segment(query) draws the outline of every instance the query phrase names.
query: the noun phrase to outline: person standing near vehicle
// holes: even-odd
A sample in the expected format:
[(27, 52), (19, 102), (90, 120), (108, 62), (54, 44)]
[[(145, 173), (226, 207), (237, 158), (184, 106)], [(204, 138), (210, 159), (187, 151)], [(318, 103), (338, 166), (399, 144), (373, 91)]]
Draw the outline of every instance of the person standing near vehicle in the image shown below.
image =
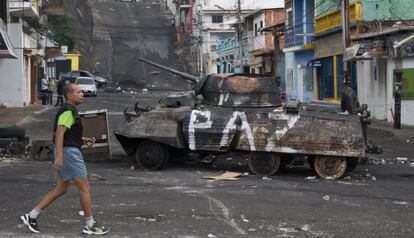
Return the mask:
[(46, 105), (47, 104), (48, 96), (48, 82), (45, 76), (43, 76), (41, 80), (41, 93), (42, 105)]
[(48, 88), (47, 87), (48, 95), (48, 101), (49, 105), (53, 105), (53, 96), (54, 86), (55, 86), (54, 84), (54, 80), (50, 78), (48, 80), (48, 86), (47, 84)]
[(87, 176), (86, 167), (80, 151), (81, 144), (86, 144), (91, 145), (95, 142), (95, 138), (86, 138), (82, 137), (83, 126), (76, 107), (82, 103), (83, 97), (82, 91), (78, 85), (71, 83), (64, 86), (63, 91), (66, 101), (66, 103), (60, 108), (56, 114), (54, 126), (54, 142), (55, 148), (53, 170), (54, 168), (54, 177), (57, 179), (55, 188), (48, 193), (33, 210), (28, 213), (21, 216), (20, 218), (24, 225), (26, 225), (31, 232), (36, 233), (40, 232), (37, 221), (38, 216), (44, 209), (67, 191), (71, 179), (79, 191), (80, 199), (80, 204), (83, 210), (86, 224), (82, 231), (83, 234), (103, 235), (110, 231), (103, 226), (98, 225), (94, 219), (92, 214), (90, 188)]
[(58, 80), (56, 88), (57, 94), (57, 102), (56, 102), (55, 106), (63, 106), (63, 90), (64, 84), (63, 80), (59, 79), (61, 80)]

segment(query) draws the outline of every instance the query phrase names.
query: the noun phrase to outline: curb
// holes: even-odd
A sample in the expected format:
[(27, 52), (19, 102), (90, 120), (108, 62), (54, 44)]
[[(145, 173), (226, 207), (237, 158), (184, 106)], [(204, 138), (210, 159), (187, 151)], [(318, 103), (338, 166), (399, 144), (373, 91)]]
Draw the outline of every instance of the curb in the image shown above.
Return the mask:
[[(32, 116), (33, 115), (29, 115), (23, 118), (23, 119), (16, 123), (14, 124), (17, 126), (21, 126), (27, 123), (28, 123)], [(41, 109), (42, 110), (31, 112), (34, 114), (41, 114), (49, 110), (50, 109), (49, 106), (47, 106)]]

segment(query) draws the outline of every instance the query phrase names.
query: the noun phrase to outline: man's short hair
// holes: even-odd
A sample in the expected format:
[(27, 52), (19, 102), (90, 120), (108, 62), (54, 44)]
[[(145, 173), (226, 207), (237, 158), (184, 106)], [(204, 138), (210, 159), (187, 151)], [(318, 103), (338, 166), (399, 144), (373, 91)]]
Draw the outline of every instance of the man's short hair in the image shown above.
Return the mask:
[(73, 83), (70, 83), (65, 85), (64, 85), (63, 89), (63, 93), (66, 100), (68, 96), (68, 94), (73, 92), (75, 88), (74, 86), (77, 84)]

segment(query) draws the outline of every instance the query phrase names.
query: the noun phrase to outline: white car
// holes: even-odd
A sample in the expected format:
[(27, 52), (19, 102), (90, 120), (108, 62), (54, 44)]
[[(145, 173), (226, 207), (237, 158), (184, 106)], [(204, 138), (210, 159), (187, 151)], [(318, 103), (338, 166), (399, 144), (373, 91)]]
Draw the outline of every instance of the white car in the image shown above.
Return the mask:
[(91, 77), (77, 77), (75, 83), (79, 85), (85, 96), (86, 95), (97, 96), (97, 88), (93, 78)]

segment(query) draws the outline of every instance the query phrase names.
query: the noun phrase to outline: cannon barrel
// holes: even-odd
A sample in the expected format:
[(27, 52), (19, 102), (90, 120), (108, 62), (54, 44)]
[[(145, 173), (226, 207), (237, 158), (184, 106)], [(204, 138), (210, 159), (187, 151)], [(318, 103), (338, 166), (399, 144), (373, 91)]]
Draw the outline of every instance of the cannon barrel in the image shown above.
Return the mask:
[(151, 61), (143, 58), (138, 59), (143, 62), (147, 63), (156, 67), (167, 71), (180, 76), (193, 82), (198, 83), (199, 79), (198, 77), (193, 75), (182, 72), (165, 66)]

